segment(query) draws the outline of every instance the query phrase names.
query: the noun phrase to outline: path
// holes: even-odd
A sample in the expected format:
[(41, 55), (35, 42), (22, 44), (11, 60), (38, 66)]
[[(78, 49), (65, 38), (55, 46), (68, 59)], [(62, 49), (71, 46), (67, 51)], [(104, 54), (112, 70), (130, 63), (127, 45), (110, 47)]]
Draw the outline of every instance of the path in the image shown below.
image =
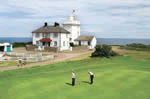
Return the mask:
[(41, 66), (45, 64), (50, 64), (58, 62), (64, 61), (73, 57), (76, 57), (80, 55), (92, 52), (93, 51), (87, 51), (89, 52), (75, 53), (56, 53), (56, 56), (58, 56), (54, 59), (46, 61), (33, 63), (25, 65), (21, 67), (15, 66), (6, 67), (2, 67), (1, 66), (0, 71), (10, 70), (14, 69), (23, 68), (37, 66)]

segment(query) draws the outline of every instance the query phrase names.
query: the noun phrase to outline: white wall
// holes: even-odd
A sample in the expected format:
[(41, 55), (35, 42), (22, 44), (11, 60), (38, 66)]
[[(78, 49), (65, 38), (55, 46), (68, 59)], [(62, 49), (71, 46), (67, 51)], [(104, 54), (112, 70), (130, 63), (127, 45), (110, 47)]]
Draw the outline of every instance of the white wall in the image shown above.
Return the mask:
[[(61, 39), (60, 44), (60, 49), (63, 50), (69, 50), (70, 45), (69, 42), (69, 38), (70, 37), (66, 38), (66, 33), (61, 33), (61, 36), (60, 41)], [(65, 42), (65, 47), (63, 44), (64, 40)]]
[(77, 25), (75, 24), (71, 25), (73, 24), (64, 24), (64, 29), (65, 29), (70, 32), (70, 38), (71, 38), (73, 39), (69, 42), (73, 42), (74, 44), (74, 39), (78, 38), (80, 35), (80, 25), (78, 23)]
[(91, 48), (94, 49), (96, 45), (97, 42), (96, 37), (93, 37), (92, 41), (91, 42)]
[[(93, 37), (93, 38), (90, 43), (91, 45), (92, 46), (88, 48), (94, 49), (96, 45), (97, 41), (96, 42), (96, 37)], [(84, 45), (88, 45), (88, 41), (81, 41), (81, 46)], [(79, 45), (79, 41), (75, 41), (74, 43), (75, 45)]]
[[(68, 37), (66, 35), (68, 34), (64, 33), (57, 33), (59, 35), (56, 37), (53, 36), (55, 33), (50, 33), (50, 39), (52, 39), (50, 46), (53, 47), (58, 47), (62, 49), (63, 50), (68, 50), (70, 46), (69, 39), (69, 34)], [(36, 33), (33, 33), (33, 44), (37, 45), (36, 44), (36, 41), (38, 41), (43, 38), (43, 36), (41, 32), (39, 37), (36, 37)], [(54, 46), (54, 41), (58, 42), (57, 43), (57, 46)], [(65, 46), (63, 46), (63, 42), (65, 41)], [(39, 43), (42, 45), (42, 42)]]
[(88, 41), (81, 41), (81, 45), (88, 45)]
[[(55, 33), (50, 33), (50, 39), (52, 39), (51, 44), (50, 46), (53, 47), (59, 47), (60, 45), (60, 39), (61, 33), (57, 33), (57, 35), (59, 36), (55, 37), (54, 36)], [(54, 42), (56, 41), (57, 42), (57, 46), (54, 46)]]
[[(80, 30), (79, 26), (72, 26), (72, 34), (71, 39), (72, 37), (72, 41), (74, 44), (74, 39), (78, 38), (80, 36), (80, 32), (79, 28)], [(79, 33), (78, 34), (78, 32), (79, 32)]]
[(35, 45), (36, 45), (36, 41), (38, 41), (43, 38), (42, 35), (42, 33), (39, 33), (39, 37), (36, 37), (36, 33), (32, 33), (32, 44)]
[(74, 45), (79, 45), (79, 41), (74, 41)]

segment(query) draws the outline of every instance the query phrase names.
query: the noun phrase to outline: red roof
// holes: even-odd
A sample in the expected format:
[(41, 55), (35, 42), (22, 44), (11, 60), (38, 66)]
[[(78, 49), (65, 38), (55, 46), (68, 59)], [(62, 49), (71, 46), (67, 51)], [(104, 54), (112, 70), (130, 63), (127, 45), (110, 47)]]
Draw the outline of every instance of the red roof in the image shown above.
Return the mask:
[(40, 41), (53, 41), (49, 38), (42, 38), (44, 39), (40, 39)]

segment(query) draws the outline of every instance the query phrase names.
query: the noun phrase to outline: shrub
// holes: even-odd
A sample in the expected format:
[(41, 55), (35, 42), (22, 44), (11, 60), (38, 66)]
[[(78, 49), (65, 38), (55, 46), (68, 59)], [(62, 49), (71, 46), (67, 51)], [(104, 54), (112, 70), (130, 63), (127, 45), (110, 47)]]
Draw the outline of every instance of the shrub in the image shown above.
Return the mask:
[(91, 57), (108, 57), (115, 56), (118, 54), (116, 52), (112, 51), (112, 47), (107, 45), (98, 45), (94, 48), (96, 49), (95, 52), (92, 53)]
[(147, 45), (146, 45), (139, 43), (131, 43), (133, 44), (129, 44), (125, 45), (128, 46), (138, 48), (147, 48)]
[(74, 47), (74, 43), (70, 43), (70, 46), (73, 47)]
[(26, 43), (22, 42), (14, 42), (13, 45), (14, 49), (16, 47), (24, 47), (28, 44), (31, 44), (32, 46), (32, 41)]

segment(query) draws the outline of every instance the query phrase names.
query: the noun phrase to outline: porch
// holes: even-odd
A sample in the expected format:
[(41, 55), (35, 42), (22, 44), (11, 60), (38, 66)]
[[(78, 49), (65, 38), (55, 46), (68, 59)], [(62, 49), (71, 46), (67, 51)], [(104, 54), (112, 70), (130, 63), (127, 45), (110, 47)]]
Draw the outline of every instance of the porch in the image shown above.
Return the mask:
[(50, 47), (51, 45), (51, 41), (53, 41), (49, 38), (44, 38), (40, 40), (39, 41), (38, 47), (39, 46)]

